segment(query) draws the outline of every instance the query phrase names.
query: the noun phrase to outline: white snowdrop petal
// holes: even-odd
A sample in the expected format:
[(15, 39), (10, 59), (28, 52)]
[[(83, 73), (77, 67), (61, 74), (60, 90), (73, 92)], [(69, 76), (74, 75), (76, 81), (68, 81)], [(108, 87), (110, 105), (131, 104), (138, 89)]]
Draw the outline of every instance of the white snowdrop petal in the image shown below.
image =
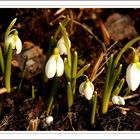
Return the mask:
[(12, 45), (12, 49), (15, 49), (15, 44), (13, 39), (13, 35), (12, 34), (8, 36), (6, 40), (6, 46), (8, 49), (10, 42)]
[(56, 62), (55, 57), (56, 56), (52, 55), (47, 62), (46, 66), (45, 67), (45, 73), (47, 77), (47, 78), (51, 78), (55, 76), (56, 70)]
[(16, 43), (16, 51), (17, 49), (16, 54), (19, 54), (21, 52), (22, 48), (22, 43), (19, 37), (18, 36)]
[(118, 96), (119, 101), (118, 104), (119, 105), (125, 105), (125, 100), (120, 96)]
[(64, 44), (64, 40), (63, 37), (58, 41), (57, 46), (58, 50), (59, 48), (59, 53), (60, 55), (67, 54), (67, 52), (66, 48)]
[(83, 92), (86, 94), (84, 94), (86, 99), (89, 100), (92, 98), (93, 94), (92, 90), (89, 90), (88, 88), (88, 92)]
[(133, 91), (135, 91), (138, 87), (140, 83), (140, 72), (136, 66), (136, 64), (134, 63), (132, 64), (130, 64), (127, 69), (126, 72), (126, 80), (129, 88)]
[(112, 99), (112, 103), (114, 104), (118, 104), (119, 103), (119, 99), (118, 96), (113, 96)]
[(90, 100), (92, 98), (94, 90), (92, 85), (91, 87), (92, 83), (90, 82), (89, 82), (85, 84), (87, 85), (86, 86), (84, 90), (84, 94), (87, 100)]
[(63, 59), (59, 56), (58, 55), (58, 60), (56, 66), (57, 64), (57, 69), (56, 67), (57, 71), (56, 69), (57, 73), (58, 78), (59, 77), (63, 75), (64, 71), (64, 64)]
[[(57, 48), (59, 49), (59, 54), (62, 55), (64, 54), (67, 55), (67, 51), (66, 47), (64, 43), (64, 39), (65, 38), (61, 37), (57, 44)], [(71, 43), (69, 39), (68, 40), (69, 44), (69, 45), (71, 49)]]
[(90, 87), (94, 93), (94, 86), (90, 81), (89, 85), (90, 83)]
[(82, 82), (79, 87), (79, 90), (80, 94), (84, 95), (84, 88), (83, 90), (85, 82)]
[(52, 116), (48, 116), (47, 118), (46, 116), (46, 122), (49, 126), (53, 121), (53, 117)]

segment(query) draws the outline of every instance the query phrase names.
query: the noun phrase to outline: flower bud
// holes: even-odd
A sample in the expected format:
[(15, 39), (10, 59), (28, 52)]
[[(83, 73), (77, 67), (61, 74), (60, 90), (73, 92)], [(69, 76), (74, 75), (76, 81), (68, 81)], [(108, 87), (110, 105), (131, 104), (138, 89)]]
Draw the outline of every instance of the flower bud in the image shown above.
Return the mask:
[(79, 92), (83, 95), (84, 95), (87, 100), (90, 100), (93, 96), (94, 89), (94, 85), (89, 81), (84, 81), (86, 82), (82, 82), (79, 87)]
[(14, 33), (9, 35), (6, 40), (6, 46), (8, 49), (10, 42), (12, 46), (12, 49), (16, 49), (16, 53), (19, 54), (21, 52), (22, 48), (22, 43), (19, 37), (18, 38), (18, 33), (16, 30)]
[[(67, 55), (67, 49), (65, 45), (64, 38), (65, 37), (61, 37), (57, 44), (57, 48), (59, 49), (59, 54), (61, 55), (65, 54), (63, 55)], [(69, 46), (70, 47), (71, 47), (71, 43), (69, 39), (68, 38)]]
[(125, 100), (120, 96), (113, 96), (112, 99), (112, 103), (118, 105), (125, 105)]
[(49, 126), (53, 121), (53, 117), (52, 116), (48, 116), (47, 118), (46, 116), (46, 122)]

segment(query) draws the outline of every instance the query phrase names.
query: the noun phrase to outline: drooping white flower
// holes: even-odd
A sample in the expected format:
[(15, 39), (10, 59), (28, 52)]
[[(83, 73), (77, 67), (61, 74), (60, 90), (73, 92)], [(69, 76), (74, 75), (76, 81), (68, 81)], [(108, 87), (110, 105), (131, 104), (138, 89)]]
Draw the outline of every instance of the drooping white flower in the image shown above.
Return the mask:
[(46, 118), (46, 122), (49, 126), (53, 121), (53, 117), (51, 116), (47, 116)]
[(11, 42), (12, 48), (12, 49), (16, 49), (16, 54), (19, 54), (22, 50), (22, 43), (19, 37), (18, 38), (18, 33), (16, 30), (14, 33), (9, 35), (6, 40), (6, 47), (8, 48)]
[(55, 75), (59, 77), (63, 75), (64, 71), (64, 63), (62, 59), (59, 54), (58, 49), (59, 48), (55, 48), (54, 51), (54, 52), (51, 56), (47, 62), (46, 66), (45, 67), (45, 73), (48, 79), (49, 78), (53, 78)]
[[(64, 42), (64, 37), (61, 37), (58, 42), (57, 45), (58, 50), (59, 48), (59, 54), (61, 55), (65, 54), (63, 55), (67, 55), (67, 49)], [(70, 47), (71, 47), (71, 43), (69, 39), (68, 38), (69, 46)]]
[(118, 105), (125, 105), (125, 101), (124, 98), (120, 97), (122, 96), (116, 96), (115, 94), (112, 98), (112, 103)]
[(83, 95), (84, 95), (87, 100), (90, 100), (93, 96), (94, 89), (94, 85), (89, 81), (84, 81), (86, 82), (82, 82), (79, 87), (79, 92)]
[(126, 79), (129, 89), (132, 89), (130, 90), (135, 91), (138, 87), (140, 84), (140, 62), (136, 62), (138, 63), (133, 63), (129, 65), (126, 71)]

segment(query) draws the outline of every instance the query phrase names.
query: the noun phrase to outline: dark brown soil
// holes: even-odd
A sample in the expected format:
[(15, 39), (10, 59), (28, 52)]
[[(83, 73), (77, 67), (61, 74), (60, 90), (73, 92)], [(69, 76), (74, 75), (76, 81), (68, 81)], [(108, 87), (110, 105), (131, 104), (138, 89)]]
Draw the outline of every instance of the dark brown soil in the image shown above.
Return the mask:
[[(54, 123), (48, 127), (45, 121), (45, 112), (47, 108), (47, 101), (51, 88), (52, 80), (46, 83), (43, 82), (42, 73), (35, 74), (29, 78), (24, 77), (20, 92), (18, 92), (18, 87), (21, 80), (21, 74), (22, 72), (20, 68), (12, 66), (12, 92), (8, 95), (5, 93), (0, 96), (0, 130), (4, 131), (9, 130), (11, 131), (16, 130), (29, 130), (29, 122), (38, 118), (39, 122), (37, 130), (44, 130), (51, 131), (49, 130), (62, 131), (60, 130), (68, 131), (72, 130), (81, 131), (89, 130), (87, 131), (119, 131), (140, 130), (140, 98), (138, 97), (126, 101), (125, 108), (129, 109), (125, 115), (121, 113), (121, 110), (116, 106), (111, 106), (106, 115), (102, 115), (101, 111), (102, 97), (106, 70), (94, 81), (94, 85), (98, 94), (98, 98), (96, 118), (94, 127), (90, 123), (91, 111), (91, 101), (86, 100), (83, 96), (80, 95), (78, 89), (79, 85), (83, 80), (81, 77), (77, 82), (76, 96), (74, 98), (74, 103), (71, 114), (71, 118), (70, 119), (67, 113), (66, 90), (65, 80), (64, 76), (61, 78), (60, 85), (54, 100), (54, 107), (52, 111), (52, 115), (54, 118)], [(51, 37), (55, 32), (64, 16), (68, 15), (79, 23), (80, 25), (75, 23), (70, 22), (66, 27), (69, 34), (72, 45), (72, 51), (77, 49), (79, 56), (79, 68), (86, 64), (91, 63), (91, 68), (85, 73), (90, 76), (90, 73), (98, 57), (103, 50), (100, 42), (92, 36), (89, 30), (93, 33), (103, 42), (101, 31), (99, 24), (100, 19), (104, 22), (108, 29), (111, 36), (111, 44), (114, 43), (115, 39), (118, 38), (118, 43), (112, 48), (111, 52), (119, 50), (131, 39), (140, 35), (140, 9), (77, 9), (65, 9), (57, 15), (55, 15), (58, 9), (27, 9), (0, 9), (0, 32), (1, 36), (0, 40), (2, 41), (4, 32), (11, 21), (17, 16), (17, 21), (15, 25), (19, 32), (19, 36), (23, 42), (27, 41), (33, 43), (43, 49), (43, 54), (46, 56)], [(120, 15), (120, 19), (124, 22), (116, 26), (112, 29), (108, 18), (113, 19), (116, 13)], [(125, 54), (121, 61), (124, 65), (122, 76), (125, 77), (125, 70), (128, 65), (125, 60), (129, 57), (129, 54)], [(35, 100), (32, 99), (31, 90), (33, 84), (35, 88)], [(127, 23), (125, 34), (123, 30), (122, 30)], [(85, 30), (81, 25), (87, 25)], [(127, 86), (126, 83), (122, 92), (123, 92)], [(131, 94), (139, 93), (139, 89), (134, 93)], [(118, 32), (120, 27), (121, 33)], [(115, 29), (118, 29), (117, 34)]]

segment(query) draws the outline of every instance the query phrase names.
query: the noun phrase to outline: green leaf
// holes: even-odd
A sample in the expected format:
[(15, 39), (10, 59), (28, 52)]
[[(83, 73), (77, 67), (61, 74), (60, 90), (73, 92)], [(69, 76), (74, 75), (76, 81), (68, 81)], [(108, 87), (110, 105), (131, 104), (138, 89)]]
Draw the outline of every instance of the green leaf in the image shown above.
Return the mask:
[(68, 62), (66, 57), (64, 60), (64, 68), (66, 77), (68, 81), (71, 81), (71, 72), (68, 66)]
[(123, 77), (116, 87), (112, 94), (113, 97), (115, 95), (118, 96), (124, 84), (125, 80)]
[[(121, 72), (122, 68), (122, 64), (120, 64), (116, 72), (114, 72), (114, 74), (111, 80), (110, 81), (109, 87), (107, 87), (112, 89), (115, 83)], [(110, 89), (109, 88), (109, 90), (110, 90)]]
[(17, 19), (18, 18), (13, 19), (12, 21), (8, 27), (5, 33), (4, 40), (4, 45), (7, 43), (5, 42), (8, 36), (11, 32), (10, 32), (15, 23)]
[(5, 71), (5, 86), (7, 90), (7, 93), (10, 93), (11, 91), (11, 84), (10, 86), (11, 82), (10, 83), (11, 75), (11, 67), (12, 53), (12, 46), (10, 42), (10, 46), (9, 44), (7, 55), (6, 58)]
[(85, 71), (89, 68), (90, 64), (88, 64), (86, 65), (79, 70), (76, 76), (76, 79), (82, 76)]
[(72, 78), (75, 78), (77, 74), (77, 70), (78, 58), (77, 52), (75, 51), (74, 53), (72, 65)]
[(0, 62), (2, 73), (3, 75), (4, 73), (4, 60), (2, 50), (1, 45), (0, 47)]
[(139, 40), (140, 40), (140, 36), (131, 40), (121, 49), (116, 58), (114, 62), (114, 66), (112, 67), (116, 68), (121, 57), (124, 52), (128, 50), (131, 46)]
[(92, 106), (91, 119), (91, 125), (94, 125), (95, 121), (96, 110), (97, 102), (97, 92), (95, 90), (94, 97), (92, 99)]
[(73, 95), (71, 87), (71, 82), (68, 82), (67, 85), (67, 94), (68, 108), (69, 113), (71, 110), (71, 108), (73, 104)]
[(64, 38), (64, 43), (66, 47), (67, 51), (68, 65), (71, 71), (71, 64), (72, 66), (71, 61), (71, 54), (70, 50), (69, 41), (68, 34), (65, 27), (60, 23), (61, 30)]
[[(104, 93), (105, 95), (104, 96), (106, 96), (107, 93), (108, 91), (108, 86), (109, 86), (110, 78), (111, 78), (111, 73), (113, 73), (113, 71), (111, 71), (113, 65), (114, 55), (112, 53), (109, 59), (109, 57), (108, 66), (107, 66), (106, 77), (105, 77), (105, 88), (104, 88)], [(103, 97), (104, 98), (104, 97)], [(104, 99), (103, 100), (104, 100)]]

